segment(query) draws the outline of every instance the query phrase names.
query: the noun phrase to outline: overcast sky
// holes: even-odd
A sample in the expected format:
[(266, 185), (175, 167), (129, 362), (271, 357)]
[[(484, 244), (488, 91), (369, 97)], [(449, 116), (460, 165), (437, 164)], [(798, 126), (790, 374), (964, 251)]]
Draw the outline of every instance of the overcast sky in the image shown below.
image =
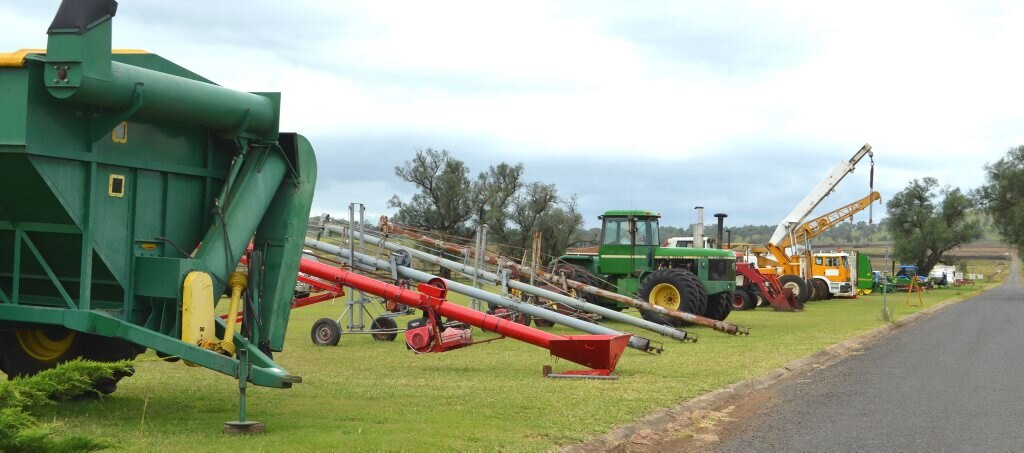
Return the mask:
[[(283, 92), (282, 129), (306, 134), (318, 152), (319, 178), (313, 212), (345, 213), (349, 202), (363, 202), (372, 217), (387, 212), (386, 202), (394, 193), (407, 200), (414, 189), (394, 176), (394, 169), (423, 148), (447, 149), (476, 173), (502, 161), (524, 163), (526, 180), (555, 183), (561, 195), (577, 194), (589, 227), (603, 210), (629, 208), (660, 210), (667, 225), (685, 226), (695, 221), (694, 205), (706, 206), (706, 216), (726, 211), (731, 225), (776, 224), (839, 162), (849, 158), (866, 142), (875, 148), (876, 188), (886, 200), (913, 179), (932, 175), (944, 184), (970, 189), (984, 183), (983, 165), (1001, 158), (1011, 146), (1024, 144), (1024, 65), (1019, 48), (1024, 39), (1024, 2), (621, 1), (251, 1), (122, 1), (114, 21), (114, 47), (151, 50), (230, 89)], [(46, 46), (46, 31), (59, 1), (0, 2), (0, 51)], [(823, 213), (868, 194), (867, 159), (817, 211)]]

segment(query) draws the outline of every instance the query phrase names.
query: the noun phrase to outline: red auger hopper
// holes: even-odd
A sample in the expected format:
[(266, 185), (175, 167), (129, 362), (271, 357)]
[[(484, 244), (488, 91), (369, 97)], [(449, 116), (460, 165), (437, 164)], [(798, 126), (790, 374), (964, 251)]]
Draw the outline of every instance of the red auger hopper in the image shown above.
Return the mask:
[[(443, 317), (532, 344), (549, 350), (552, 355), (589, 367), (593, 371), (575, 371), (567, 374), (607, 376), (614, 370), (628, 342), (630, 335), (588, 335), (560, 336), (514, 322), (508, 319), (490, 315), (446, 301), (447, 285), (442, 278), (418, 285), (418, 292), (386, 283), (325, 264), (302, 258), (299, 271), (318, 278), (346, 286), (396, 302), (421, 309), (427, 313), (428, 325), (409, 330), (416, 336), (415, 347), (416, 352), (442, 352), (470, 345), (467, 337), (457, 337), (455, 332), (441, 328), (438, 321)], [(423, 338), (424, 333), (432, 339)]]

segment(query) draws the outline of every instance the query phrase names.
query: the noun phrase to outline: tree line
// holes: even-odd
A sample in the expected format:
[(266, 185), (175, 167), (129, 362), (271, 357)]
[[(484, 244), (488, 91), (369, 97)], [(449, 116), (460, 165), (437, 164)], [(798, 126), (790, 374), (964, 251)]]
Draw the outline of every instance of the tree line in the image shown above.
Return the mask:
[(397, 177), (416, 186), (417, 192), (408, 200), (403, 200), (397, 195), (393, 195), (387, 206), (397, 210), (392, 220), (400, 224), (462, 238), (471, 237), (479, 226), (487, 226), (488, 243), (498, 244), (503, 254), (518, 257), (531, 248), (534, 232), (542, 234), (542, 253), (548, 256), (558, 256), (577, 241), (583, 222), (575, 194), (567, 196), (559, 194), (554, 184), (525, 181), (523, 164), (498, 163), (470, 178), (471, 171), (465, 162), (454, 157), (446, 150), (416, 150), (415, 157), (394, 168)]
[[(405, 202), (395, 194), (387, 205), (398, 210), (393, 219), (398, 223), (461, 237), (470, 237), (477, 226), (487, 225), (491, 243), (501, 244), (503, 254), (519, 257), (530, 248), (534, 232), (543, 234), (543, 254), (556, 257), (572, 246), (595, 244), (600, 232), (597, 228), (582, 230), (583, 219), (578, 209), (575, 195), (561, 196), (553, 184), (525, 181), (523, 164), (500, 163), (470, 178), (470, 169), (447, 150), (417, 150), (414, 158), (395, 168), (396, 176), (416, 186), (418, 192)], [(917, 265), (921, 272), (928, 273), (936, 264), (945, 263), (948, 252), (957, 247), (982, 239), (1002, 239), (1019, 251), (1024, 249), (1024, 146), (1012, 147), (998, 162), (985, 164), (986, 182), (981, 187), (965, 191), (941, 183), (934, 177), (915, 178), (886, 202), (887, 217), (876, 224), (845, 222), (819, 235), (814, 242), (852, 245), (885, 242), (894, 242), (894, 259)], [(732, 243), (764, 244), (772, 234), (775, 225), (729, 226)], [(692, 228), (661, 226), (660, 237), (691, 236)], [(715, 225), (706, 225), (705, 234), (714, 234)]]

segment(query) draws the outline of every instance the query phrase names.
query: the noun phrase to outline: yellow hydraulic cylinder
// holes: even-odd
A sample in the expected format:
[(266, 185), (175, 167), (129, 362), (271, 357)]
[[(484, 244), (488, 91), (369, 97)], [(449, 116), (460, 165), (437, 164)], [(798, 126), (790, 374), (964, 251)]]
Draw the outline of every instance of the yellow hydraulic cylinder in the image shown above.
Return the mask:
[(242, 293), (246, 289), (248, 282), (247, 275), (242, 272), (234, 272), (229, 275), (228, 281), (228, 285), (231, 289), (231, 296), (229, 309), (224, 332), (224, 336), (221, 342), (221, 348), (230, 355), (235, 355), (235, 346), (233, 343), (233, 338), (239, 305)]

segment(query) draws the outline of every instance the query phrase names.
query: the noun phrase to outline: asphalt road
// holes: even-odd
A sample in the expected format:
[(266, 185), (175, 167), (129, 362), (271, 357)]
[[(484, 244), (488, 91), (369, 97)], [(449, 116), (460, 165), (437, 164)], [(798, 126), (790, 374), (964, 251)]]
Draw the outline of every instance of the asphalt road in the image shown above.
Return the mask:
[[(711, 449), (725, 451), (1024, 451), (1024, 289), (1019, 280), (1020, 262), (1015, 259), (1007, 283), (975, 298), (954, 305), (912, 325), (834, 365), (807, 374), (777, 389), (756, 413), (745, 414), (725, 426)], [(901, 304), (903, 299), (895, 297), (893, 302)]]

